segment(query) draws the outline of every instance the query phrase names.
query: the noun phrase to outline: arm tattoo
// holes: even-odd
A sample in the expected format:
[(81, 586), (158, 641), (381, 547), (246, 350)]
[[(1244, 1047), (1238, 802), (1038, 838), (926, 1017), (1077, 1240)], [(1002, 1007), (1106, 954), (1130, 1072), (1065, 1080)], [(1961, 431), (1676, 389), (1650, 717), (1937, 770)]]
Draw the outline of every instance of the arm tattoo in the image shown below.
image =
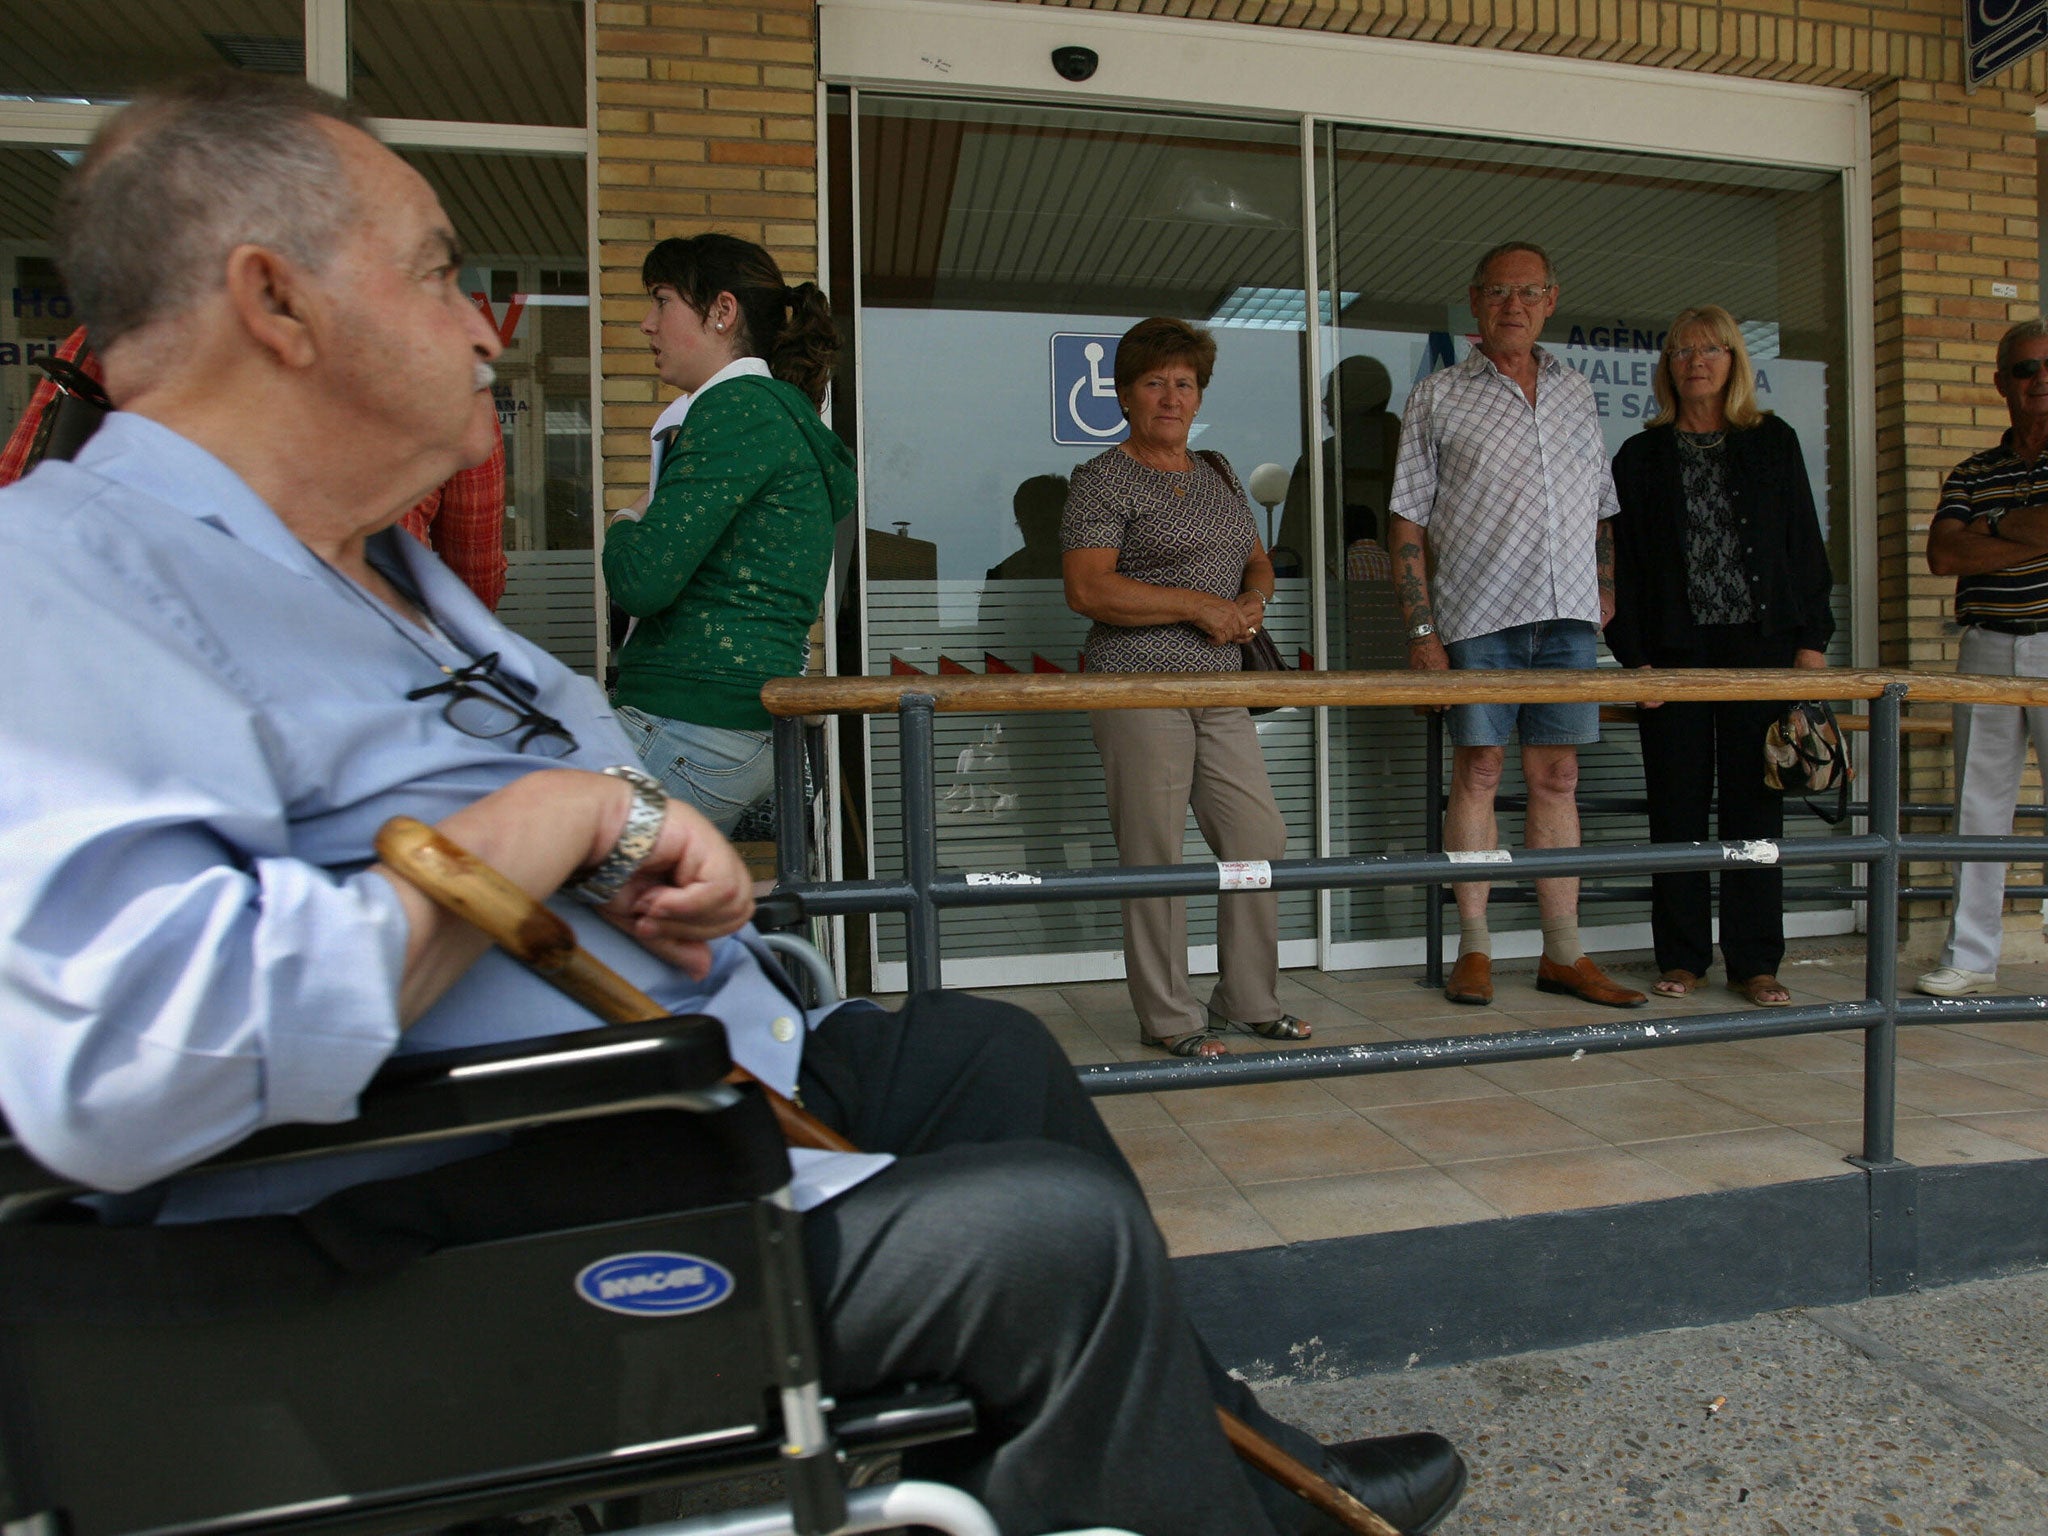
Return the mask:
[(1411, 628), (1421, 624), (1434, 624), (1432, 606), (1424, 581), (1424, 552), (1421, 543), (1410, 540), (1397, 545), (1394, 552), (1399, 572), (1397, 595), (1407, 626)]
[(1612, 594), (1615, 590), (1615, 567), (1614, 544), (1611, 522), (1605, 519), (1599, 523), (1596, 538), (1596, 556), (1599, 591), (1604, 594)]

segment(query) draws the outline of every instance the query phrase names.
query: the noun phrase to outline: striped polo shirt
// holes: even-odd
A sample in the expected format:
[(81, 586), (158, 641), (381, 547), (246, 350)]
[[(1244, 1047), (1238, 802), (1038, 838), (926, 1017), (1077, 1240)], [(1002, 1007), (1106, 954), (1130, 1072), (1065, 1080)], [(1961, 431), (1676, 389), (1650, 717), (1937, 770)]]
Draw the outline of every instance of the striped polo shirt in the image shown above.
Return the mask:
[[(2010, 430), (1997, 445), (1962, 462), (1948, 476), (1934, 519), (1952, 518), (1967, 522), (1992, 514), (2048, 502), (2048, 453), (2030, 464), (2012, 453)], [(2048, 555), (2002, 570), (1957, 578), (1955, 617), (1958, 624), (2048, 624)]]

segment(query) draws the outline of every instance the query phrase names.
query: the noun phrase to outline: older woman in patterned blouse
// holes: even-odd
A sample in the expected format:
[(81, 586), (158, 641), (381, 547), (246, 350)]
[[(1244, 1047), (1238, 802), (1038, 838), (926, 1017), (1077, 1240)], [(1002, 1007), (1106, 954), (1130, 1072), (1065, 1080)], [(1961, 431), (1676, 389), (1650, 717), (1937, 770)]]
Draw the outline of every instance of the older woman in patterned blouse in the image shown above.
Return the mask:
[[(1740, 329), (1728, 310), (1710, 305), (1681, 312), (1668, 331), (1653, 383), (1661, 412), (1617, 454), (1613, 468), (1621, 512), (1615, 519), (1617, 609), (1605, 636), (1624, 667), (1822, 668), (1832, 631), (1832, 575), (1796, 433), (1756, 404), (1753, 372)], [(1652, 838), (1657, 841), (1704, 841), (1718, 771), (1720, 837), (1725, 840), (1768, 839), (1783, 834), (1783, 800), (1763, 783), (1762, 743), (1769, 724), (1785, 707), (1771, 702), (1673, 703), (1645, 707), (1640, 726)], [(1774, 973), (1783, 956), (1782, 873), (1773, 866), (1728, 867), (1720, 877), (1720, 940), (1730, 985), (1756, 1006), (1784, 1006), (1791, 997)], [(1699, 986), (1711, 960), (1712, 908), (1705, 870), (1653, 875), (1652, 925), (1661, 996), (1682, 996)]]
[[(1134, 326), (1119, 342), (1113, 375), (1130, 436), (1074, 471), (1062, 527), (1063, 575), (1068, 605), (1093, 621), (1084, 658), (1091, 672), (1206, 672), (1240, 670), (1240, 645), (1259, 629), (1275, 580), (1237, 477), (1220, 453), (1189, 453), (1189, 433), (1213, 368), (1216, 345), (1207, 331), (1173, 319), (1153, 318)], [(1284, 856), (1286, 835), (1249, 713), (1234, 708), (1098, 711), (1089, 717), (1105, 773), (1110, 821), (1122, 864), (1178, 864), (1189, 805), (1210, 847), (1223, 860), (1271, 860)], [(1189, 991), (1185, 900), (1154, 898), (1123, 903), (1128, 982), (1143, 1042), (1182, 1057), (1226, 1054), (1219, 1032), (1234, 1026), (1279, 1041), (1307, 1039), (1311, 1027), (1282, 1010), (1277, 999), (1278, 897), (1268, 891), (1220, 896), (1217, 916), (1219, 979), (1205, 1009)]]

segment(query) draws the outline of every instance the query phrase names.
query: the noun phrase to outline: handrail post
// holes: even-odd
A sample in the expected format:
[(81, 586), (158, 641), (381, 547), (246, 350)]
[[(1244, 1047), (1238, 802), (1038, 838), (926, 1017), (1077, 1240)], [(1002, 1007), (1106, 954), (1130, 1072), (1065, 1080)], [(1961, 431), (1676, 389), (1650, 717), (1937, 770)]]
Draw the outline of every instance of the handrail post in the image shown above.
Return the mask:
[(941, 985), (939, 914), (932, 895), (936, 875), (935, 698), (928, 694), (904, 693), (899, 702), (900, 795), (907, 878), (916, 899), (906, 918), (908, 988), (913, 992), (939, 989)]
[(1869, 864), (1866, 930), (1866, 997), (1882, 1007), (1882, 1021), (1866, 1029), (1864, 1076), (1864, 1164), (1883, 1165), (1894, 1161), (1897, 994), (1898, 896), (1901, 870), (1900, 835), (1901, 716), (1905, 687), (1892, 683), (1873, 701), (1869, 737), (1869, 832), (1885, 841), (1885, 851)]
[[(1443, 784), (1442, 755), (1445, 714), (1433, 709), (1427, 712), (1425, 783), (1426, 802), (1424, 835), (1426, 852), (1432, 854), (1442, 852)], [(1440, 989), (1445, 983), (1442, 958), (1444, 926), (1444, 892), (1440, 885), (1432, 884), (1425, 887), (1425, 933), (1426, 955), (1424, 984), (1433, 989)]]
[(806, 805), (803, 792), (805, 745), (801, 717), (776, 717), (773, 723), (773, 743), (776, 792), (775, 826), (778, 886), (789, 887), (804, 879), (808, 864)]

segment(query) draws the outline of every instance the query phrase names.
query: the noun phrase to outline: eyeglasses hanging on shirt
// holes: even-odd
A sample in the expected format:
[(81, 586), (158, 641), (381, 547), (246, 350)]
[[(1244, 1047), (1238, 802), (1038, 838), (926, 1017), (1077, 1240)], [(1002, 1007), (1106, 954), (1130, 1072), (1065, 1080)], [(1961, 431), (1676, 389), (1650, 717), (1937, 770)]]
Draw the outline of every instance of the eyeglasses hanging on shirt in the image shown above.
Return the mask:
[(408, 701), (446, 696), (442, 717), (455, 729), (476, 739), (495, 740), (518, 734), (514, 749), (553, 759), (576, 751), (577, 741), (562, 723), (534, 707), (529, 687), (522, 680), (499, 672), (497, 652), (492, 652), (457, 670), (442, 666), (446, 680), (408, 691)]
[(385, 607), (338, 571), (332, 573), (352, 592), (382, 616), (443, 674), (443, 680), (408, 691), (407, 700), (443, 699), (442, 717), (451, 727), (472, 738), (496, 741), (514, 736), (513, 749), (551, 759), (562, 758), (577, 750), (577, 740), (564, 724), (536, 707), (534, 686), (500, 669), (497, 651), (477, 657), (436, 622), (395, 541), (401, 536), (396, 528), (386, 528), (365, 541), (365, 560), (416, 609), (436, 636), (471, 658), (468, 665), (452, 668), (434, 657)]

